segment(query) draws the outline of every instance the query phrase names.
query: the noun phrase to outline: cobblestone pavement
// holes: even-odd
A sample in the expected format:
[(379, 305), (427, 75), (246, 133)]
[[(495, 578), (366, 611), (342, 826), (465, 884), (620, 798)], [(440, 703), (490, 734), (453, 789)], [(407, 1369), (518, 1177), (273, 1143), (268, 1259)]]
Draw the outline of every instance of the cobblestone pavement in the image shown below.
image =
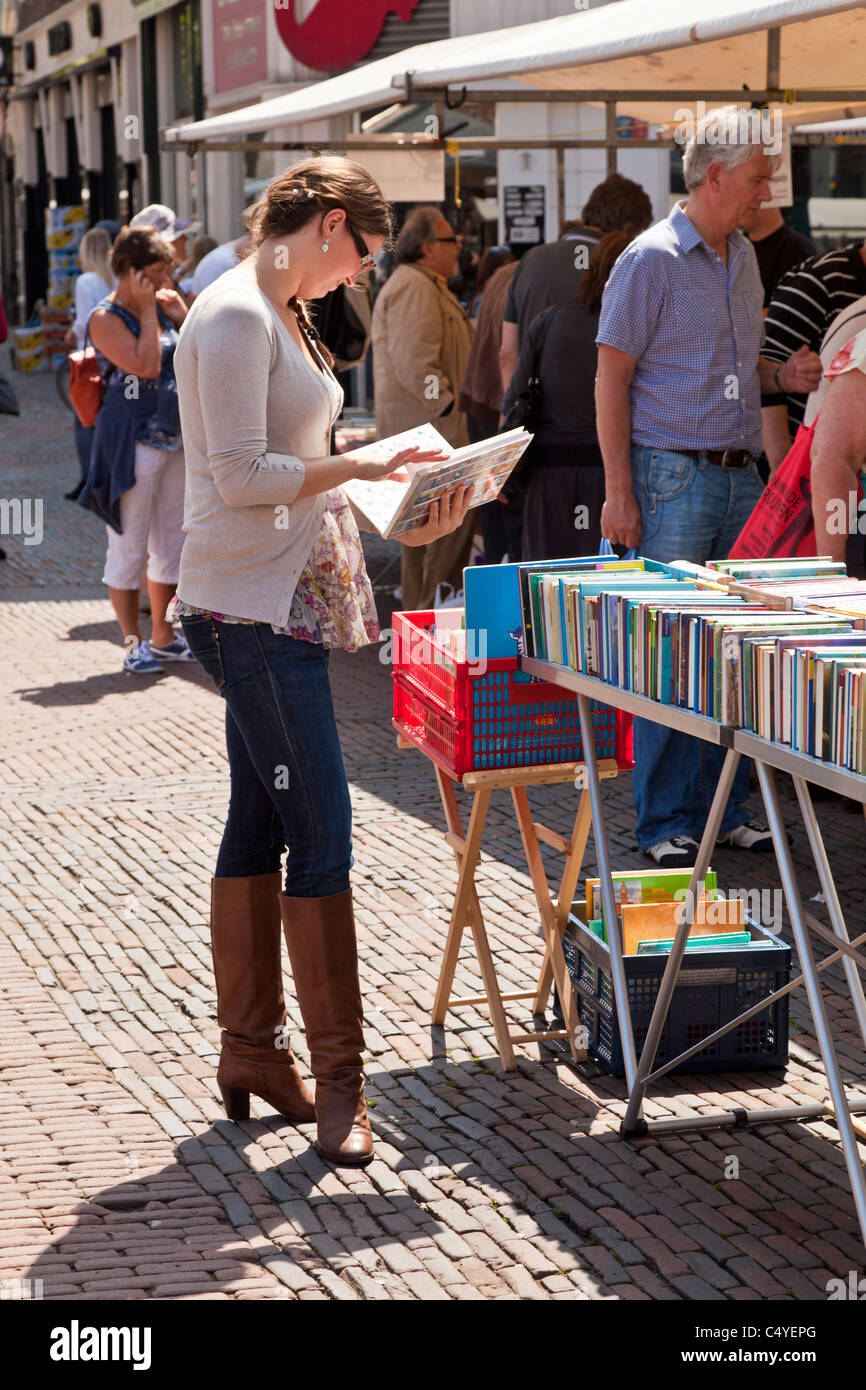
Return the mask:
[[(501, 1073), (486, 1012), (465, 1010), (431, 1031), (429, 1018), (455, 877), (431, 769), (416, 752), (398, 752), (390, 724), (390, 676), (375, 651), (335, 656), (331, 669), (355, 814), (355, 887), (376, 1160), (365, 1171), (332, 1170), (316, 1156), (310, 1127), (288, 1128), (261, 1104), (247, 1125), (222, 1119), (215, 1082), (218, 1039), (207, 927), (208, 889), (227, 797), (220, 701), (197, 668), (173, 670), (154, 685), (124, 678), (111, 611), (100, 585), (103, 533), (95, 520), (61, 498), (76, 476), (70, 424), (46, 375), (21, 381), (22, 419), (0, 422), (4, 496), (44, 497), (44, 542), (4, 538), (0, 728), (0, 1021), (5, 1102), (0, 1127), (0, 1280), (40, 1279), (45, 1299), (559, 1300), (822, 1300), (828, 1279), (858, 1268), (862, 1256), (842, 1153), (832, 1122), (697, 1133), (626, 1143), (618, 1136), (625, 1086), (589, 1063), (573, 1069), (542, 1045), (520, 1046), (517, 1073)], [(825, 1084), (808, 1011), (801, 990), (792, 995), (791, 1061), (785, 1072), (667, 1077), (650, 1092), (649, 1117), (781, 1105), (824, 1096)], [(540, 962), (537, 915), (509, 801), (493, 802), (479, 882), (498, 969), (508, 990), (531, 988)], [(852, 929), (863, 930), (863, 817), (836, 801), (818, 808)], [(836, 1043), (849, 1081), (862, 1080), (862, 1054), (837, 966), (824, 975)], [(615, 864), (638, 866), (628, 775), (604, 786)], [(722, 850), (714, 859), (725, 887), (778, 887), (768, 861)], [(566, 831), (575, 793), (569, 787), (535, 795), (546, 821)], [(795, 851), (807, 906), (826, 921), (800, 830)], [(471, 953), (463, 951), (456, 989), (480, 991)], [(299, 1014), (289, 997), (292, 1040), (304, 1067), (308, 1060)], [(387, 567), (394, 551), (381, 543), (370, 548), (371, 573)], [(524, 1003), (508, 1004), (513, 1024), (528, 1025)], [(389, 590), (381, 589), (380, 616), (387, 622)]]

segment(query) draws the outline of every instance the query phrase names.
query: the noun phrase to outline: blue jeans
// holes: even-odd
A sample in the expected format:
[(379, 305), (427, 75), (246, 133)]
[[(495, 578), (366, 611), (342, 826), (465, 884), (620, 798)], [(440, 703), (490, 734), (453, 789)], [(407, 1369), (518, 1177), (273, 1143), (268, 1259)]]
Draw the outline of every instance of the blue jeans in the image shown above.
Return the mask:
[[(726, 471), (702, 457), (700, 462), (675, 452), (634, 446), (631, 455), (633, 488), (641, 511), (642, 529), (639, 554), (660, 561), (683, 559), (696, 563), (727, 556), (763, 489), (756, 468)], [(724, 749), (647, 720), (634, 720), (634, 768), (633, 781), (638, 843), (642, 850), (678, 835), (688, 835), (700, 841), (721, 771)], [(750, 761), (741, 758), (719, 832), (726, 833), (749, 820), (744, 805), (750, 790)]]
[(328, 676), (329, 652), (323, 645), (274, 634), (269, 624), (224, 623), (207, 617), (182, 619), (183, 631), (196, 658), (226, 702), (226, 737), (230, 774), (229, 810), (214, 876), (243, 877), (278, 872), (284, 847), (288, 849), (285, 894), (296, 897), (325, 897), (343, 892), (350, 886), (349, 871), (352, 864), (351, 809)]

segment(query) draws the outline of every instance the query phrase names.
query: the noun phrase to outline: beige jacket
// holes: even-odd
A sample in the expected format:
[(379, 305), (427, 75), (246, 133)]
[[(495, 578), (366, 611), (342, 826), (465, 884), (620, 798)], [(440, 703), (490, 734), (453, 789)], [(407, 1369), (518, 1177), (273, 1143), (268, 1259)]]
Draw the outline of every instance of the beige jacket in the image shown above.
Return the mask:
[(379, 437), (387, 437), (423, 423), (431, 423), (454, 447), (469, 443), (466, 415), (458, 409), (458, 397), (472, 346), (472, 323), (442, 277), (417, 263), (399, 265), (382, 288), (374, 305), (372, 331), (376, 425)]

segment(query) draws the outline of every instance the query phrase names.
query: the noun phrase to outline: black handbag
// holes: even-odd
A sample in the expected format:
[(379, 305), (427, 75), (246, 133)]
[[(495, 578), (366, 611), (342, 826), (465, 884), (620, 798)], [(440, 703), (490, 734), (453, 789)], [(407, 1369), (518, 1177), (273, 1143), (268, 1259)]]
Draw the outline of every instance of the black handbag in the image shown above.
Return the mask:
[[(559, 305), (553, 305), (546, 311), (540, 325), (534, 349), (531, 370), (526, 384), (514, 400), (503, 420), (500, 432), (521, 428), (534, 432), (538, 425), (542, 395), (540, 368), (545, 341), (551, 324), (558, 310)], [(503, 491), (507, 497), (526, 487), (532, 465), (533, 446), (531, 442), (507, 480)]]
[(15, 392), (11, 384), (4, 375), (0, 372), (0, 414), (19, 416), (20, 412), (19, 403)]
[(537, 428), (541, 402), (540, 364), (546, 337), (553, 319), (560, 306), (554, 305), (547, 310), (542, 320), (534, 350), (531, 371), (526, 384), (517, 396), (503, 419), (502, 432), (519, 428), (524, 428), (531, 432)]

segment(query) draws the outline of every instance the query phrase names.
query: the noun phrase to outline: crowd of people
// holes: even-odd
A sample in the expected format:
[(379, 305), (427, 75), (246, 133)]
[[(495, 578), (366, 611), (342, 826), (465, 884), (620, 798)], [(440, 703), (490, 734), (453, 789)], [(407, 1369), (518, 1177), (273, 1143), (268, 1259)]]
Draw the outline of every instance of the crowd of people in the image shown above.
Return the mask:
[[(686, 197), (654, 225), (651, 202), (639, 184), (614, 172), (600, 183), (557, 239), (518, 255), (508, 246), (493, 246), (477, 258), (475, 288), (457, 298), (465, 284), (466, 248), (441, 208), (416, 206), (355, 275), (336, 281), (304, 309), (340, 368), (371, 354), (376, 433), (383, 438), (429, 422), (455, 447), (485, 438), (517, 420), (531, 427), (534, 441), (501, 495), (428, 544), (403, 547), (399, 603), (406, 610), (432, 609), (443, 592), (458, 592), (479, 531), (483, 563), (596, 555), (604, 542), (660, 559), (705, 560), (727, 554), (802, 423), (813, 428), (817, 503), (860, 483), (859, 416), (843, 403), (860, 398), (857, 379), (838, 383), (824, 401), (831, 361), (866, 322), (866, 246), (852, 245), (821, 254), (768, 203), (775, 159), (743, 130), (736, 107), (706, 114), (683, 154)], [(105, 389), (95, 426), (74, 425), (81, 477), (68, 495), (101, 515), (109, 531), (104, 579), (120, 626), (126, 672), (158, 675), (167, 662), (193, 659), (185, 637), (164, 616), (179, 575), (186, 472), (173, 359), (187, 312), (207, 288), (247, 262), (255, 247), (253, 205), (243, 211), (243, 235), (220, 245), (163, 205), (151, 205), (127, 226), (98, 224), (83, 239), (70, 346), (93, 346)], [(711, 749), (638, 721), (635, 786), (638, 843), (661, 867), (691, 862), (717, 774)], [(770, 846), (766, 828), (747, 821), (748, 768), (743, 764), (722, 827), (728, 843), (754, 849)], [(826, 552), (862, 563), (863, 538), (831, 535), (816, 504), (816, 534)], [(151, 635), (143, 641), (139, 626), (142, 588), (153, 618)]]
[[(414, 207), (397, 233), (381, 190), (364, 168), (344, 158), (309, 159), (276, 178), (244, 216), (244, 235), (218, 246), (164, 206), (145, 208), (126, 228), (94, 227), (83, 240), (72, 343), (93, 346), (103, 397), (93, 427), (75, 426), (81, 476), (73, 496), (107, 523), (105, 580), (123, 638), (125, 672), (158, 674), (169, 661), (198, 661), (224, 700), (231, 792), (228, 818), (212, 884), (211, 931), (223, 1043), (218, 1078), (229, 1116), (244, 1118), (253, 1092), (295, 1121), (317, 1120), (320, 1150), (336, 1163), (365, 1163), (373, 1156), (361, 1067), (363, 1035), (349, 870), (353, 861), (349, 799), (328, 679), (329, 649), (358, 650), (381, 637), (360, 539), (341, 484), (443, 456), (407, 449), (378, 464), (334, 452), (332, 431), (345, 403), (338, 368), (372, 354), (376, 430), (382, 438), (431, 422), (454, 447), (487, 437), (519, 418), (533, 428), (533, 442), (502, 495), (475, 512), (465, 485), (432, 504), (426, 525), (402, 538), (401, 608), (430, 609), (444, 584), (457, 591), (479, 527), (485, 563), (597, 554), (603, 542), (663, 561), (727, 556), (803, 419), (814, 426), (816, 533), (822, 548), (829, 540), (817, 511), (836, 490), (859, 484), (866, 442), (866, 245), (820, 254), (769, 206), (774, 157), (744, 134), (735, 108), (708, 113), (684, 151), (685, 198), (653, 224), (651, 201), (637, 182), (611, 173), (557, 239), (517, 257), (511, 247), (492, 247), (479, 262), (475, 291), (462, 301), (453, 289), (462, 240), (439, 207)], [(692, 864), (720, 772), (720, 749), (637, 719), (634, 781), (638, 844), (660, 868)], [(314, 1099), (281, 1037), (286, 1020), (279, 962), (283, 928), (317, 1081)], [(748, 818), (749, 767), (742, 759), (725, 812), (721, 838), (734, 849), (768, 850), (769, 830)], [(138, 627), (142, 586), (148, 591), (153, 631), (144, 640)]]
[[(516, 478), (480, 514), (486, 560), (538, 560), (597, 554), (602, 541), (660, 560), (686, 559), (698, 563), (726, 556), (748, 523), (766, 482), (787, 456), (799, 425), (821, 413), (814, 435), (814, 522), (820, 552), (862, 563), (862, 537), (831, 535), (826, 524), (829, 500), (860, 487), (866, 419), (849, 407), (862, 404), (866, 341), (821, 403), (832, 359), (866, 322), (866, 247), (854, 245), (819, 255), (809, 240), (788, 226), (771, 202), (770, 182), (777, 160), (744, 131), (737, 107), (708, 112), (683, 153), (686, 197), (653, 226), (650, 202), (641, 186), (614, 173), (594, 190), (578, 221), (566, 224), (559, 239), (498, 267), (482, 289), (473, 336), (447, 283), (454, 252), (447, 222), (435, 208), (416, 209), (397, 242), (398, 269), (374, 309), (377, 423), (382, 433), (430, 419), (455, 443), (496, 432), (531, 397), (533, 440)], [(635, 727), (635, 795), (638, 845), (662, 868), (692, 865), (720, 770), (719, 750), (640, 719)], [(450, 537), (404, 563), (403, 597), (406, 608), (430, 608), (440, 581), (458, 587), (471, 540), (471, 517), (465, 535)], [(721, 839), (731, 847), (763, 852), (772, 846), (768, 828), (748, 818), (749, 765), (742, 761), (725, 813)]]

